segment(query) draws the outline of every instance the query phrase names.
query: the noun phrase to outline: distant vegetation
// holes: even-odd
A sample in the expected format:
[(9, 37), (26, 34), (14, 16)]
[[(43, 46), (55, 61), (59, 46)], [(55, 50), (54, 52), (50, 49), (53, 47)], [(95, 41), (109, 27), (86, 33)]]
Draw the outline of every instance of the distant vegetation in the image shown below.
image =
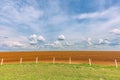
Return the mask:
[(102, 66), (94, 65), (90, 66), (87, 64), (60, 64), (44, 63), (37, 63), (39, 64), (31, 63), (28, 63), (24, 64), (8, 64), (0, 66), (0, 80), (120, 80), (120, 67), (116, 68), (114, 67), (116, 66)]

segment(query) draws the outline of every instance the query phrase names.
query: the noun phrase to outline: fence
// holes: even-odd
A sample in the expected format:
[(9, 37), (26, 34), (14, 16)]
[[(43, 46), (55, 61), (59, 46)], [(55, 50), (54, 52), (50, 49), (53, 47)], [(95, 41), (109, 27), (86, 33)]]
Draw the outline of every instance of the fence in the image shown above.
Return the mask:
[(82, 63), (86, 63), (90, 65), (91, 67), (94, 64), (98, 64), (113, 65), (117, 68), (118, 68), (120, 60), (120, 51), (27, 51), (25, 52), (0, 52), (0, 55), (1, 65), (8, 63), (12, 63), (13, 62), (21, 64), (27, 62), (33, 62), (37, 64), (39, 62), (50, 62), (54, 64), (57, 63), (61, 62), (64, 63), (73, 64), (78, 63), (76, 64)]
[[(48, 61), (54, 64), (59, 62), (61, 61), (56, 61), (56, 57), (54, 57), (53, 56), (52, 61)], [(74, 64), (75, 63), (73, 59), (73, 63), (72, 61), (72, 57), (69, 57), (68, 60), (68, 62), (66, 63), (70, 64)], [(39, 62), (43, 62), (39, 60), (39, 57), (36, 57), (34, 61), (31, 62), (34, 62), (37, 64)], [(118, 68), (118, 63), (117, 59), (113, 59), (115, 60), (113, 61), (116, 68)], [(92, 59), (90, 58), (88, 58), (88, 63), (91, 67), (93, 63), (92, 64)], [(21, 57), (19, 60), (19, 65), (20, 63), (21, 65), (24, 61), (22, 60), (25, 59)], [(2, 66), (4, 62), (4, 58), (1, 58), (1, 64)], [(18, 62), (18, 61), (16, 62), (17, 64)], [(13, 61), (9, 62), (10, 63)], [(32, 61), (28, 61), (30, 62)]]

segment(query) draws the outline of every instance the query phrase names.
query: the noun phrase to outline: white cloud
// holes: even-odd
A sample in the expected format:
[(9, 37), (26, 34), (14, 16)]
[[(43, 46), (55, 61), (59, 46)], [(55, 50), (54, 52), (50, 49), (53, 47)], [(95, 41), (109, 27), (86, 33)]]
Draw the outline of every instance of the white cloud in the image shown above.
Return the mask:
[(47, 47), (48, 47), (52, 49), (53, 48), (59, 48), (63, 47), (62, 43), (59, 41), (57, 40), (52, 43), (48, 43), (43, 45)]
[(99, 39), (99, 42), (97, 43), (102, 44), (104, 43), (104, 40), (103, 39)]
[(99, 39), (98, 42), (100, 44), (110, 44), (110, 41), (107, 39)]
[(29, 37), (30, 43), (32, 45), (38, 44), (37, 43), (37, 36), (38, 35), (34, 34)]
[(65, 40), (66, 39), (64, 35), (62, 34), (58, 36), (58, 40)]
[[(102, 35), (104, 35), (100, 33), (106, 32), (104, 33), (109, 32), (110, 29), (114, 27), (120, 26), (120, 21), (119, 23), (120, 19), (120, 13), (119, 15), (120, 11), (120, 7), (110, 7), (110, 8), (105, 10), (91, 13), (84, 13), (74, 17), (75, 19), (79, 19), (79, 20), (83, 19), (87, 20), (79, 24), (80, 26), (84, 26), (88, 29), (90, 29), (89, 32), (91, 35), (93, 32), (94, 31), (98, 36), (98, 33)], [(95, 34), (94, 36), (96, 36)]]
[(107, 39), (106, 40), (105, 38), (104, 43), (108, 44), (112, 43)]
[(115, 34), (120, 34), (120, 29), (114, 29), (109, 32), (111, 32)]
[(25, 47), (25, 44), (18, 42), (12, 42), (14, 41), (11, 42), (12, 46), (17, 47)]
[[(110, 37), (111, 33), (110, 34), (111, 29), (116, 28), (116, 29), (119, 28), (120, 24), (120, 13), (119, 15), (120, 11), (120, 7), (115, 6), (113, 7), (108, 8), (110, 9), (101, 10), (103, 11), (98, 11), (90, 13), (85, 13), (78, 15), (74, 16), (74, 20), (75, 19), (79, 22), (74, 25), (74, 26), (78, 26), (77, 28), (79, 32), (78, 32), (74, 30), (74, 34), (76, 33), (80, 35), (80, 36), (78, 37), (82, 37), (84, 36), (83, 35), (85, 36), (86, 37), (92, 36), (94, 38), (98, 38), (96, 39)], [(120, 32), (117, 30), (113, 31), (111, 31), (118, 34)], [(72, 28), (76, 29), (74, 27)]]
[(31, 46), (32, 45), (36, 45), (37, 43), (37, 41), (30, 41)]
[(30, 36), (29, 39), (32, 40), (37, 40), (37, 36), (38, 35), (34, 34)]
[(44, 37), (40, 35), (40, 37), (39, 35), (37, 39), (39, 40), (37, 41), (45, 41), (45, 38)]
[(92, 45), (92, 39), (90, 37), (87, 39), (87, 43), (90, 45)]
[(82, 14), (77, 17), (78, 19), (82, 19), (93, 18), (97, 18), (95, 17), (99, 18), (103, 16), (103, 13), (96, 12), (94, 13), (86, 13)]
[(5, 46), (11, 48), (23, 48), (27, 47), (27, 44), (26, 44), (22, 42), (17, 41), (13, 40), (15, 41), (11, 40), (13, 41), (7, 40), (5, 42), (4, 40), (1, 44), (0, 42), (0, 45), (4, 47)]
[(65, 46), (73, 46), (73, 42), (72, 44), (69, 40), (69, 43), (68, 40), (65, 44)]
[(54, 47), (62, 47), (62, 45), (60, 41), (55, 41), (54, 43)]
[(15, 47), (19, 47), (23, 48), (27, 46), (28, 45), (24, 45), (27, 44), (28, 41), (26, 36), (22, 35), (20, 32), (16, 31), (16, 29), (6, 26), (1, 26), (0, 24), (0, 31), (1, 29), (0, 33), (0, 37), (1, 35), (0, 40), (0, 46), (3, 46), (4, 48), (4, 46), (12, 48)]
[[(39, 30), (41, 26), (40, 25), (41, 20), (40, 20), (44, 15), (44, 11), (40, 9), (36, 8), (31, 5), (26, 5), (21, 7), (16, 4), (15, 5), (13, 1), (10, 2), (6, 1), (6, 4), (0, 5), (1, 9), (0, 10), (0, 16), (1, 14), (0, 19), (1, 23), (3, 23), (5, 25), (9, 25), (9, 27), (13, 27), (13, 28), (17, 26), (18, 27), (20, 27), (20, 29), (24, 27), (23, 26), (19, 26), (19, 24), (22, 24), (27, 26), (28, 28), (33, 30), (34, 31), (32, 32), (37, 31)], [(11, 25), (13, 26), (10, 26)]]
[(52, 44), (48, 43), (47, 44), (43, 44), (48, 47), (51, 46), (49, 47), (54, 47), (54, 44), (50, 43)]
[(34, 34), (29, 37), (30, 43), (30, 44), (35, 45), (36, 45), (40, 42), (44, 42), (45, 40), (46, 39), (42, 36), (41, 35), (39, 36), (35, 34)]
[(26, 23), (31, 22), (38, 19), (42, 16), (43, 16), (43, 11), (38, 10), (31, 6), (27, 6), (19, 8), (19, 9), (14, 6), (16, 5), (10, 4), (8, 5), (4, 5), (0, 11), (1, 11), (0, 15), (1, 15), (6, 18), (7, 18), (11, 21), (13, 21), (19, 23), (25, 23), (28, 24)]
[(75, 16), (74, 17), (74, 18), (81, 19), (99, 19), (104, 18), (108, 19), (113, 18), (118, 16), (120, 14), (118, 14), (120, 11), (119, 12), (120, 7), (112, 7), (108, 9), (107, 10), (95, 12), (89, 13), (85, 13)]
[[(48, 6), (42, 9), (34, 6), (30, 4), (25, 5), (25, 6), (19, 7), (14, 3), (10, 3), (8, 2), (6, 6), (6, 4), (2, 4), (3, 6), (0, 5), (1, 9), (0, 10), (0, 22), (3, 24), (0, 24), (0, 32), (0, 36), (9, 37), (0, 41), (1, 42), (0, 45), (2, 44), (2, 41), (4, 41), (4, 44), (12, 47), (17, 46), (21, 46), (21, 47), (26, 45), (30, 47), (31, 49), (32, 47), (36, 48), (42, 45), (45, 47), (49, 45), (51, 49), (55, 47), (64, 47), (71, 45), (76, 48), (76, 44), (74, 46), (74, 43), (79, 43), (86, 37), (87, 37), (91, 36), (92, 38), (93, 39), (89, 38), (85, 41), (89, 44), (88, 45), (94, 46), (94, 39), (98, 40), (97, 44), (98, 43), (100, 44), (105, 43), (109, 43), (109, 41), (104, 39), (108, 36), (110, 29), (112, 33), (116, 34), (120, 34), (120, 30), (118, 28), (120, 25), (120, 7), (115, 6), (105, 10), (88, 13), (82, 13), (78, 15), (75, 15), (72, 19), (73, 13), (72, 15), (66, 12), (63, 11), (59, 5), (59, 1), (50, 2), (52, 1), (50, 0), (49, 0), (48, 5)], [(29, 40), (26, 40), (27, 36), (23, 36), (23, 35), (27, 35), (34, 32), (38, 34), (39, 32), (46, 35), (46, 34), (53, 35), (53, 34), (55, 35), (51, 38), (49, 35), (48, 40), (49, 38), (53, 40), (56, 36), (54, 33), (64, 33), (66, 36), (63, 35), (62, 34), (58, 36), (57, 41), (47, 41), (41, 34), (40, 36), (35, 34), (31, 35), (29, 38)], [(22, 26), (17, 26), (20, 24), (25, 24), (26, 27), (27, 25), (28, 32), (27, 30), (25, 31), (20, 28), (25, 28)], [(102, 6), (103, 6), (104, 1), (105, 0), (102, 0), (101, 7)], [(66, 41), (66, 37), (67, 37), (67, 40), (72, 40), (69, 42)], [(51, 33), (51, 30), (53, 30), (53, 33)], [(31, 3), (32, 2), (28, 0), (28, 2), (29, 2)], [(36, 3), (38, 7), (38, 5), (40, 4)], [(1, 26), (2, 25), (7, 25), (5, 26)], [(77, 49), (79, 46), (78, 44)], [(100, 3), (101, 1), (101, 0), (99, 1)], [(30, 28), (30, 32), (29, 30)]]
[[(22, 30), (24, 27), (25, 26), (19, 26), (19, 24), (28, 25), (26, 26), (30, 28), (28, 29), (32, 29), (33, 31), (37, 29), (38, 31), (38, 27), (40, 27), (40, 26), (36, 26), (33, 24), (37, 24), (39, 23), (35, 23), (44, 15), (44, 12), (41, 10), (34, 7), (30, 5), (23, 6), (21, 7), (13, 3), (15, 2), (12, 1), (6, 1), (6, 3), (2, 5), (0, 5), (1, 9), (0, 10), (0, 36), (8, 37), (5, 40), (5, 38), (0, 40), (0, 46), (2, 45), (6, 45), (7, 47), (11, 47), (11, 48), (16, 46), (17, 47), (25, 47), (24, 43), (25, 44), (27, 45), (25, 46), (29, 46), (29, 39), (28, 41), (27, 36), (24, 36), (29, 32)], [(32, 41), (31, 39), (30, 44), (36, 44), (36, 43), (38, 39), (36, 39), (35, 35), (32, 35), (31, 37)]]

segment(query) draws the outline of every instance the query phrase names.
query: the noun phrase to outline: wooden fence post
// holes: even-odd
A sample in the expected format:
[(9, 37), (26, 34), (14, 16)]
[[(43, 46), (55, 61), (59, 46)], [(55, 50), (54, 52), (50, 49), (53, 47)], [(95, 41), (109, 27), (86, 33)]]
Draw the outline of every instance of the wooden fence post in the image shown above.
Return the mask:
[(55, 62), (55, 57), (53, 57), (53, 65)]
[(20, 64), (22, 64), (22, 56), (20, 59)]
[(118, 64), (116, 58), (115, 60), (115, 64), (116, 68), (118, 68)]
[(3, 65), (3, 57), (1, 60), (1, 65)]
[(38, 57), (36, 57), (36, 65), (38, 62)]
[(89, 64), (91, 67), (92, 63), (90, 57), (89, 60)]
[(69, 63), (70, 65), (72, 60), (70, 56), (69, 58)]

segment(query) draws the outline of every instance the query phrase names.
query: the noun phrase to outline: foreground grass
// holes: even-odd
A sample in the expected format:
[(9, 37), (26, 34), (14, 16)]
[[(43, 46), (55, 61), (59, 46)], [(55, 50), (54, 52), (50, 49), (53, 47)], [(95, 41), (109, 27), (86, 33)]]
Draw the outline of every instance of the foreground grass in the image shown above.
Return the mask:
[(120, 80), (120, 69), (118, 66), (117, 70), (114, 66), (102, 66), (94, 65), (90, 66), (87, 64), (59, 64), (43, 63), (36, 64), (32, 63), (28, 63), (26, 64), (8, 64), (0, 66), (0, 80)]

